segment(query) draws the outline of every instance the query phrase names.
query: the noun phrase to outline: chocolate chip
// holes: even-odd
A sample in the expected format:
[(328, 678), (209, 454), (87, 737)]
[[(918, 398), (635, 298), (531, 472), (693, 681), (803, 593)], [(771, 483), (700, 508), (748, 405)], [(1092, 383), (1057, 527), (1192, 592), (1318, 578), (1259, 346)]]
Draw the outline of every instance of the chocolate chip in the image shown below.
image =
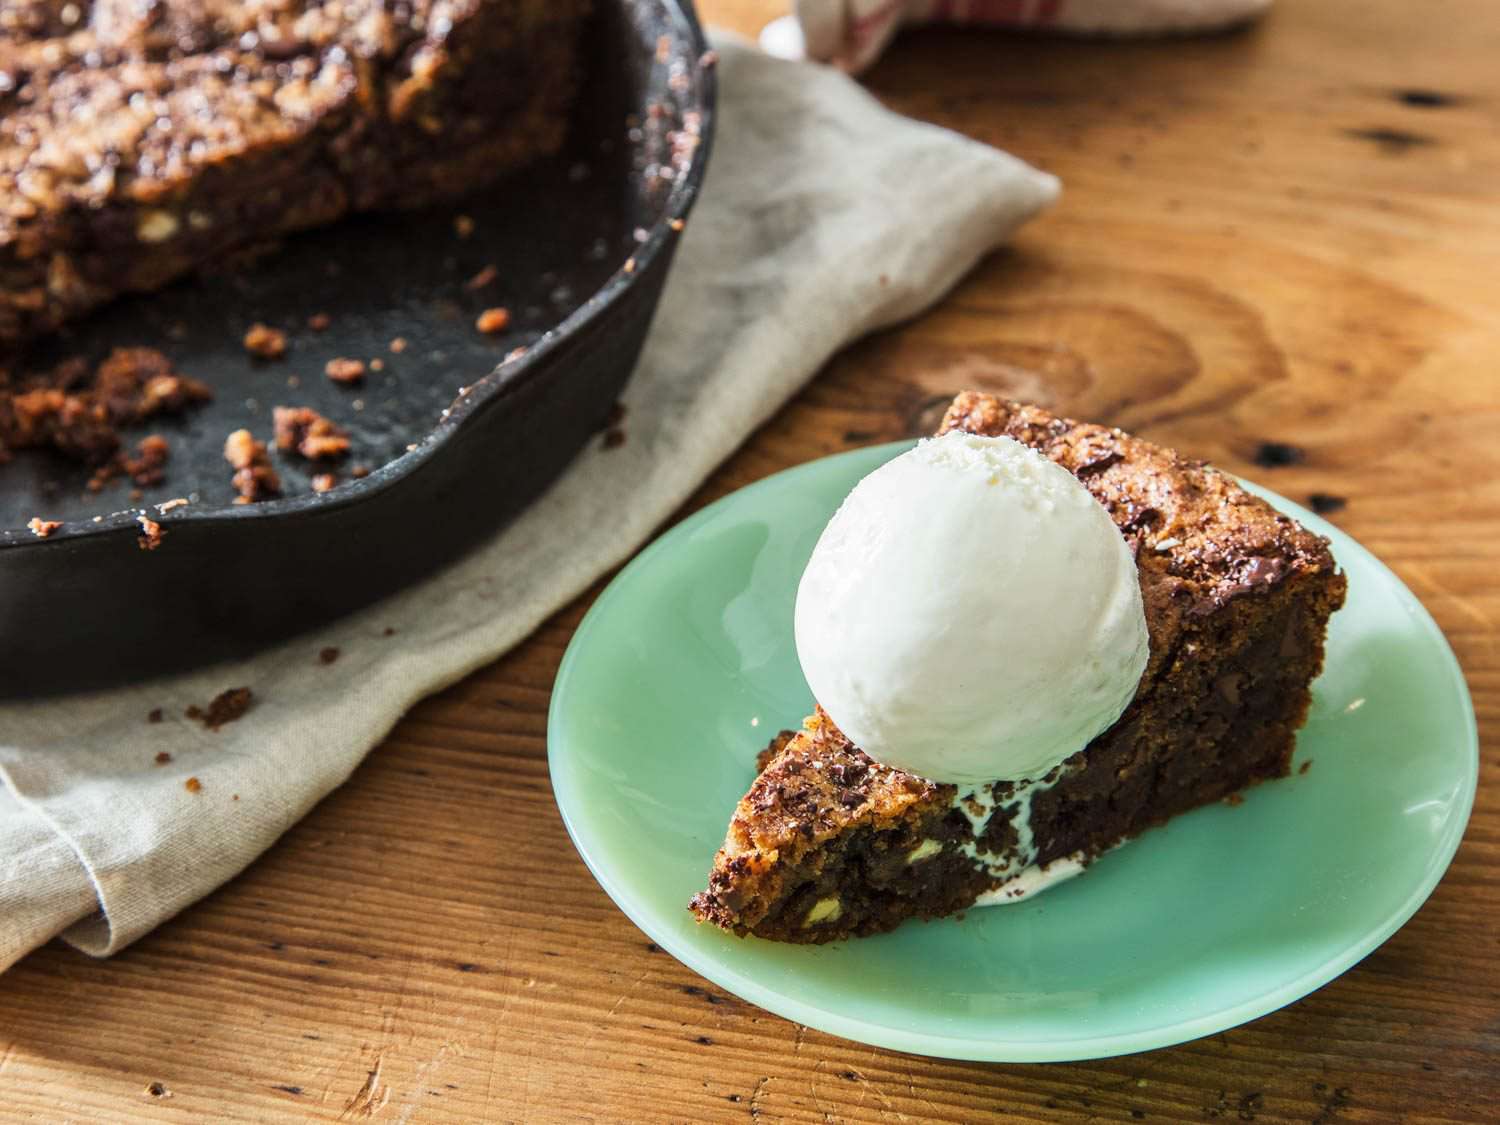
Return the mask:
[(1076, 477), (1083, 478), (1103, 471), (1123, 460), (1123, 454), (1117, 451), (1111, 451), (1101, 455), (1078, 467), (1074, 472)]
[(1162, 518), (1161, 514), (1156, 508), (1144, 507), (1134, 512), (1121, 527), (1121, 532), (1127, 534), (1138, 531), (1147, 530), (1160, 524)]

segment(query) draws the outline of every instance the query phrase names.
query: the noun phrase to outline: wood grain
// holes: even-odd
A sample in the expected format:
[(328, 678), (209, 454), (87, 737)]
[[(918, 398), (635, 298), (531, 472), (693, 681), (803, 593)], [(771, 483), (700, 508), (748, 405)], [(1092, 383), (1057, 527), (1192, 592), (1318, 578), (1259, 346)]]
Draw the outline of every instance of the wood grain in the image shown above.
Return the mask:
[[(544, 739), (549, 688), (566, 642), (593, 593), (561, 612), (519, 650), (413, 711), (353, 778), (241, 878), (107, 964), (48, 947), (0, 978), (0, 1117), (6, 1120), (751, 1121), (1202, 1120), (1467, 1121), (1500, 1120), (1500, 536), (1500, 12), (1487, 0), (1416, 6), (1396, 0), (1283, 0), (1263, 27), (1247, 33), (1159, 44), (1083, 43), (934, 31), (904, 37), (868, 80), (889, 105), (1004, 147), (1064, 178), (1065, 200), (926, 317), (851, 347), (705, 484), (689, 509), (767, 473), (826, 453), (930, 429), (940, 402), (964, 386), (998, 390), (1134, 430), (1333, 509), (1330, 516), (1388, 562), (1435, 613), (1465, 667), (1480, 720), (1484, 766), (1474, 819), (1452, 870), (1421, 913), (1363, 964), (1305, 1000), (1240, 1029), (1146, 1056), (1047, 1067), (946, 1063), (862, 1047), (793, 1025), (716, 990), (652, 945), (611, 904), (572, 851), (549, 794)], [(750, 33), (781, 7), (768, 0), (712, 0), (708, 16)], [(1294, 448), (1294, 464), (1265, 463), (1266, 443)]]

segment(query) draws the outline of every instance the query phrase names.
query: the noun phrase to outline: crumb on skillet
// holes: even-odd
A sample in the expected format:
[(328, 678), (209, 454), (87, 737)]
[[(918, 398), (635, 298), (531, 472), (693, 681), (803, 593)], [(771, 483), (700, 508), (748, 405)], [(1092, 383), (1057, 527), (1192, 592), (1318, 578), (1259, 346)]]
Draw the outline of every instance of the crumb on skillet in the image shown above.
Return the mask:
[(357, 383), (363, 380), (366, 372), (366, 366), (364, 362), (357, 359), (345, 357), (340, 357), (329, 360), (325, 366), (325, 375), (334, 382), (347, 385)]
[(341, 457), (349, 451), (351, 441), (343, 429), (310, 407), (278, 406), (273, 407), (273, 425), (276, 448), (284, 452), (295, 452), (309, 460), (320, 460)]
[(62, 526), (62, 521), (43, 519), (39, 517), (33, 517), (27, 524), (28, 529), (38, 538), (45, 539), (51, 536), (56, 530)]
[(490, 286), (498, 277), (498, 270), (492, 263), (485, 266), (475, 274), (465, 283), (465, 287), (470, 290), (478, 290)]
[(501, 307), (492, 307), (483, 311), (476, 320), (476, 328), (481, 332), (487, 334), (497, 334), (504, 331), (509, 324), (511, 317), (508, 309)]
[(165, 534), (159, 523), (142, 513), (137, 515), (136, 519), (140, 529), (137, 538), (138, 549), (152, 551), (161, 546)]
[(279, 359), (285, 356), (287, 349), (287, 339), (285, 331), (257, 322), (248, 329), (243, 338), (243, 346), (248, 353), (257, 358), (268, 360)]
[(248, 429), (240, 429), (230, 434), (225, 442), (224, 457), (235, 470), (232, 480), (238, 495), (234, 503), (241, 504), (255, 502), (280, 493), (281, 485), (279, 476), (271, 465), (265, 444), (254, 438)]
[(0, 462), (9, 451), (44, 447), (84, 464), (101, 465), (115, 457), (120, 445), (119, 430), (158, 415), (179, 414), (213, 396), (206, 385), (175, 371), (169, 358), (153, 348), (116, 348), (92, 370), (81, 356), (68, 357), (43, 372), (14, 372), (0, 369)]

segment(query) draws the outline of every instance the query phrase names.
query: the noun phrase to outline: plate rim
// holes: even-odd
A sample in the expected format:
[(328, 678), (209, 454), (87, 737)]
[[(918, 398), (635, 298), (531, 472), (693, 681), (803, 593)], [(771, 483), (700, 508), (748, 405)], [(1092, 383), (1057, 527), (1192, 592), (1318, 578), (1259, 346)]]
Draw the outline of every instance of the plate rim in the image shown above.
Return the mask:
[(1467, 680), (1447, 638), (1420, 600), (1390, 568), (1352, 536), (1288, 498), (1237, 476), (1244, 487), (1342, 548), (1362, 556), (1393, 589), (1410, 616), (1411, 626), (1436, 642), (1447, 677), (1457, 688), (1467, 763), (1460, 800), (1462, 810), (1430, 856), (1423, 877), (1397, 909), (1356, 942), (1311, 969), (1265, 993), (1187, 1020), (1176, 1020), (1126, 1032), (1037, 1043), (912, 1031), (849, 1016), (776, 991), (721, 959), (687, 945), (653, 923), (654, 912), (635, 900), (593, 849), (578, 810), (583, 807), (564, 768), (560, 720), (579, 655), (633, 574), (650, 566), (656, 557), (733, 505), (792, 476), (827, 469), (840, 461), (869, 460), (871, 470), (917, 443), (910, 439), (839, 452), (780, 470), (722, 496), (663, 531), (620, 570), (591, 605), (571, 637), (553, 684), (547, 719), (548, 767), (554, 800), (574, 847), (601, 888), (636, 927), (679, 961), (708, 980), (774, 1015), (866, 1045), (934, 1057), (983, 1062), (1046, 1062), (1083, 1061), (1173, 1046), (1245, 1024), (1294, 1003), (1346, 972), (1393, 936), (1431, 896), (1450, 866), (1467, 829), (1477, 790), (1479, 754), (1477, 721)]

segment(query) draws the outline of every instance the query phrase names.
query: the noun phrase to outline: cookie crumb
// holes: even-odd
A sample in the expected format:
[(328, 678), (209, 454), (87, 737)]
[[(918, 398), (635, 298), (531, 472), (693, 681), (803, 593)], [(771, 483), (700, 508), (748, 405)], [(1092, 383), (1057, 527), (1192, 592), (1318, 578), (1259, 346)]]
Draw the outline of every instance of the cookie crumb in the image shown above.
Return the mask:
[(50, 537), (56, 530), (62, 526), (62, 521), (52, 520), (46, 520), (39, 517), (33, 517), (26, 525), (34, 536), (43, 539)]
[(225, 440), (224, 456), (234, 469), (233, 484), (238, 494), (235, 504), (245, 504), (279, 494), (281, 487), (279, 476), (271, 465), (265, 443), (255, 439), (247, 428), (232, 432)]
[(476, 320), (476, 328), (481, 332), (487, 334), (497, 334), (504, 331), (510, 322), (510, 314), (507, 308), (501, 307), (493, 307), (483, 311)]
[(685, 222), (681, 217), (670, 220), (669, 225), (670, 229), (676, 232), (682, 232), (685, 228)]
[(454, 230), (459, 239), (467, 239), (474, 233), (476, 225), (474, 220), (468, 214), (460, 214), (454, 218)]
[(184, 788), (190, 793), (196, 794), (201, 791), (202, 785), (200, 781), (195, 775), (186, 779), (184, 783)]
[(136, 457), (120, 457), (120, 468), (139, 486), (149, 486), (161, 483), (165, 476), (164, 467), (170, 456), (170, 446), (165, 436), (154, 434), (141, 439), (136, 445)]
[(604, 438), (602, 443), (605, 450), (611, 450), (621, 447), (626, 441), (626, 435), (624, 430), (620, 428), (611, 428), (605, 432)]
[(334, 473), (321, 473), (313, 476), (310, 483), (313, 491), (319, 494), (325, 493), (335, 488), (339, 480)]
[(154, 763), (159, 766), (167, 764), (171, 762), (172, 758), (171, 754), (166, 751), (159, 751), (154, 757)]
[(216, 731), (225, 724), (238, 720), (250, 709), (254, 698), (252, 690), (247, 687), (239, 687), (225, 690), (211, 700), (206, 709), (193, 705), (189, 706), (185, 713), (186, 717), (201, 721), (208, 730)]
[(498, 277), (498, 270), (492, 263), (485, 266), (465, 282), (465, 288), (472, 291), (484, 288), (495, 282)]
[(385, 364), (383, 359), (379, 357), (375, 357), (370, 360), (368, 365), (370, 370), (377, 373), (383, 371)]
[(393, 636), (396, 632), (395, 628), (387, 625), (382, 632), (382, 636), (387, 637)]
[(343, 456), (350, 449), (350, 440), (343, 429), (312, 408), (279, 406), (273, 407), (273, 424), (276, 447), (283, 452), (296, 452), (308, 460), (323, 460)]
[(149, 551), (156, 550), (161, 544), (164, 537), (164, 532), (158, 522), (142, 513), (137, 515), (136, 519), (140, 529), (137, 539), (138, 548)]
[(363, 380), (366, 372), (366, 364), (361, 360), (345, 357), (339, 357), (328, 361), (325, 367), (325, 375), (335, 382), (345, 385), (357, 383)]
[(319, 332), (326, 331), (331, 324), (331, 317), (325, 312), (320, 312), (311, 315), (307, 319), (307, 325), (311, 330)]
[(389, 341), (389, 350), (395, 354), (401, 354), (406, 350), (408, 343), (404, 337), (398, 336)]
[(362, 465), (355, 465), (350, 470), (350, 476), (356, 479), (362, 479), (369, 475), (370, 471), (369, 467)]
[(319, 655), (319, 659), (322, 664), (327, 665), (333, 664), (340, 656), (340, 649), (335, 646), (329, 646), (320, 650)]
[(243, 345), (246, 351), (256, 358), (270, 360), (279, 359), (285, 356), (287, 349), (287, 341), (285, 332), (256, 321), (247, 331), (243, 339)]
[[(157, 707), (148, 712), (147, 719), (148, 723), (156, 724), (164, 721), (164, 712), (161, 707)], [(165, 760), (160, 753), (157, 761), (170, 760), (170, 755)]]

